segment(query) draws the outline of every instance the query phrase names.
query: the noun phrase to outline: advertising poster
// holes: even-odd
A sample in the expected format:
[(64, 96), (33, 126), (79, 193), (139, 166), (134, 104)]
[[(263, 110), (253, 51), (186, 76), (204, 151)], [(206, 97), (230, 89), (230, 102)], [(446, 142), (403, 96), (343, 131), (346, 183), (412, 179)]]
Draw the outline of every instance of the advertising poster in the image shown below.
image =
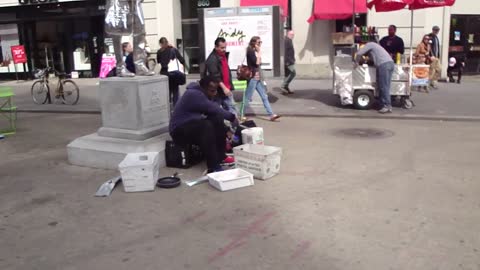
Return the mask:
[(17, 45), (15, 46), (11, 46), (12, 56), (13, 60), (15, 64), (24, 63), (28, 62), (27, 61), (24, 45)]
[(205, 18), (205, 53), (207, 58), (214, 48), (214, 42), (217, 37), (222, 37), (226, 39), (227, 45), (227, 51), (230, 52), (229, 61), (230, 68), (236, 70), (238, 65), (246, 64), (246, 49), (250, 40), (254, 36), (259, 36), (262, 41), (262, 68), (268, 70), (273, 68), (273, 43), (272, 36), (273, 28), (272, 17), (268, 15), (249, 15), (247, 16), (215, 17)]
[(429, 84), (429, 72), (430, 66), (428, 65), (413, 65), (412, 69), (412, 86), (425, 86)]
[(108, 74), (116, 65), (116, 60), (115, 55), (108, 55), (104, 54), (102, 57), (100, 70), (99, 75), (100, 78), (106, 78)]

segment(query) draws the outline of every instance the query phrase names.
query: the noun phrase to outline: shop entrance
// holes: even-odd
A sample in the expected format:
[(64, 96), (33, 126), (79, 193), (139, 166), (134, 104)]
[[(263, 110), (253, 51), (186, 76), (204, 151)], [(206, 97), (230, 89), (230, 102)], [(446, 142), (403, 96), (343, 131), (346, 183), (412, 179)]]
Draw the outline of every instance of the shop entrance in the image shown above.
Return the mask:
[(200, 62), (201, 56), (199, 40), (199, 30), (198, 9), (203, 8), (209, 8), (220, 7), (220, 0), (181, 0), (182, 29), (183, 40), (179, 41), (183, 44), (180, 45), (178, 40), (176, 45), (180, 48), (183, 48), (183, 54), (187, 64), (190, 73), (199, 73), (200, 69)]
[(451, 18), (449, 57), (466, 57), (466, 65), (464, 71), (467, 74), (480, 74), (480, 16), (476, 15), (452, 15)]
[(69, 19), (59, 20), (49, 20), (27, 23), (25, 26), (26, 38), (29, 49), (32, 68), (37, 68), (54, 67), (56, 70), (68, 73), (74, 71), (78, 72), (80, 77), (94, 77), (98, 76), (101, 55), (100, 55), (103, 41), (103, 27), (97, 27), (102, 25), (102, 17), (96, 18)]

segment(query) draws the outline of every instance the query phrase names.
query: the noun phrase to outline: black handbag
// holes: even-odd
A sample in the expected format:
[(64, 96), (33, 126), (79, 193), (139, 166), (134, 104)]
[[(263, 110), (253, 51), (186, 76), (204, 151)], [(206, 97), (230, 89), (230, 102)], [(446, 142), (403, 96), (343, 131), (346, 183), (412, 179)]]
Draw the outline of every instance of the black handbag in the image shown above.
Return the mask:
[(203, 160), (203, 155), (201, 152), (199, 147), (195, 145), (189, 145), (183, 146), (175, 144), (173, 141), (166, 141), (165, 153), (166, 165), (167, 167), (176, 168), (181, 168), (186, 169), (197, 164)]
[(168, 73), (169, 81), (170, 82), (174, 83), (178, 85), (185, 85), (186, 83), (186, 78), (185, 74), (179, 71), (173, 71)]

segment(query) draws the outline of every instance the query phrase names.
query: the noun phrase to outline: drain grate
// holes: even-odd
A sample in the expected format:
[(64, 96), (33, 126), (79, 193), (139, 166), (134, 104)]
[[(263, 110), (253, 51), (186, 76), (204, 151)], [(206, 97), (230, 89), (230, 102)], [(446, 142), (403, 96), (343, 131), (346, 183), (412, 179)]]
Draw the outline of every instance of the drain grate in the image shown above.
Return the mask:
[(392, 137), (395, 133), (389, 130), (372, 128), (348, 128), (346, 129), (338, 129), (334, 131), (334, 135), (339, 136), (354, 138), (357, 138), (374, 139)]

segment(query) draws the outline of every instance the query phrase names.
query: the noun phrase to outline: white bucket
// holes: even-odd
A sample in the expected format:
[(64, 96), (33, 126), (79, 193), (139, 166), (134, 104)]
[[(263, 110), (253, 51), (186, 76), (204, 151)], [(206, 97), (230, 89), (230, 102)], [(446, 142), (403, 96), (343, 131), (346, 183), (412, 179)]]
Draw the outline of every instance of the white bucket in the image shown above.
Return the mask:
[(250, 144), (263, 145), (264, 143), (264, 137), (263, 128), (259, 127), (255, 127), (243, 130), (242, 131), (242, 140), (243, 144)]

